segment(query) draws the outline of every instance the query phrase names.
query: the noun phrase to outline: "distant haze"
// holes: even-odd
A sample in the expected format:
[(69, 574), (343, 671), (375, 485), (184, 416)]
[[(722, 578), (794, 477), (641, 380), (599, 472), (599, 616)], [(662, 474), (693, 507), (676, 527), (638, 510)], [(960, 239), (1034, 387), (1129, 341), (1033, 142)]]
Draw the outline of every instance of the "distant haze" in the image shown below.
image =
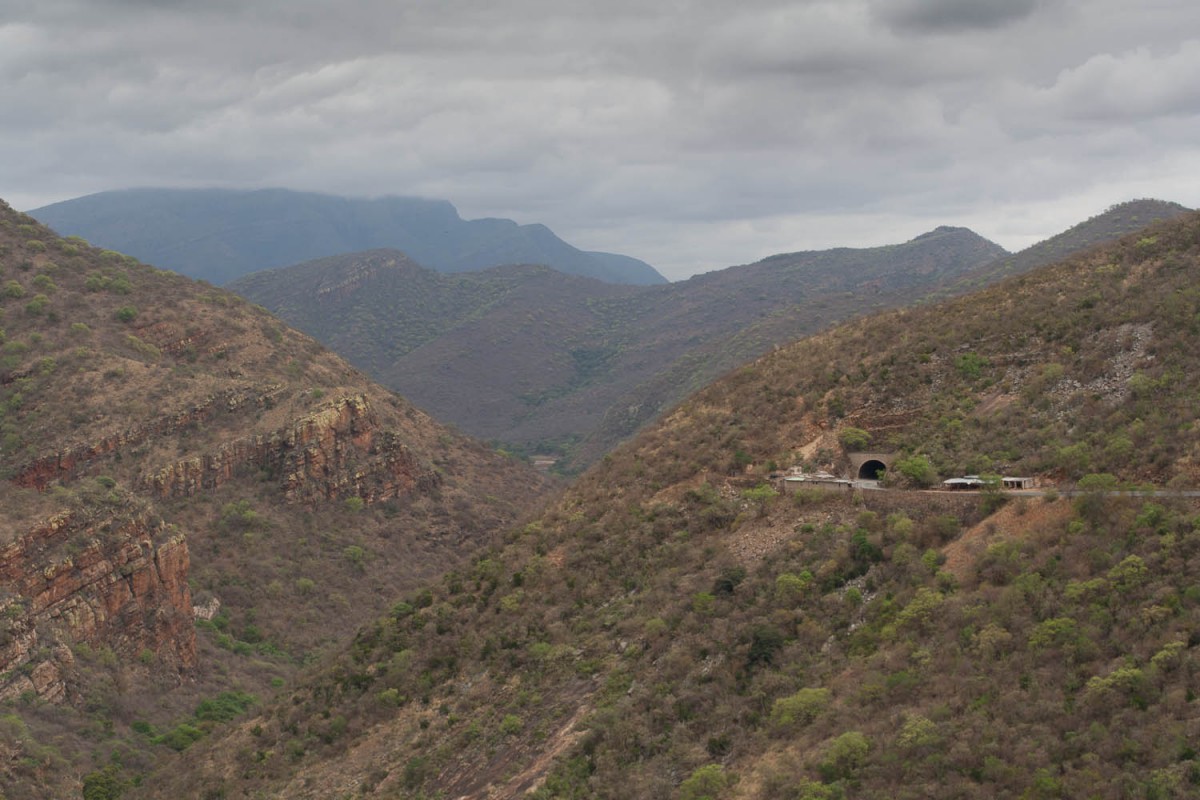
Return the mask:
[(397, 197), (360, 199), (274, 189), (253, 191), (146, 189), (99, 193), (33, 210), (32, 215), (64, 236), (80, 235), (94, 244), (128, 254), (154, 265), (220, 284), (252, 272), (345, 253), (383, 247), (397, 248), (440, 272), (473, 271), (506, 264), (537, 264), (613, 283), (649, 284), (666, 282), (652, 267), (634, 258), (610, 253), (584, 252), (563, 241), (543, 225), (519, 225), (507, 219), (462, 220), (453, 205), (443, 200)]
[(349, 196), (417, 196), (450, 200), (466, 218), (498, 217), (545, 225), (580, 249), (623, 253), (645, 260), (673, 279), (782, 252), (905, 241), (940, 224), (967, 226), (1014, 252), (1125, 199), (1158, 197), (1200, 206), (1200, 5), (1191, 0), (1012, 0), (848, 0), (642, 3), (523, 0), (488, 2), (273, 0), (189, 4), (159, 0), (16, 1), (0, 8), (0, 195), (23, 210), (100, 191), (138, 186), (256, 188), (275, 186)]

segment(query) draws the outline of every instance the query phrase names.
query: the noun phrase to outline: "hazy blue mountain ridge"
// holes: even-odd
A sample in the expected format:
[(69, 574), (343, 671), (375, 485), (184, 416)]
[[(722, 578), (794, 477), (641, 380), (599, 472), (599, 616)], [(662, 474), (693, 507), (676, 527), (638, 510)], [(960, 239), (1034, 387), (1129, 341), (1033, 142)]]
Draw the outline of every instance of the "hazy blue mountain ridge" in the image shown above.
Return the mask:
[(409, 197), (349, 198), (279, 189), (241, 191), (218, 189), (132, 189), (97, 193), (35, 209), (29, 214), (63, 235), (78, 235), (97, 245), (127, 253), (154, 265), (222, 285), (248, 273), (334, 255), (380, 248), (398, 248), (427, 267), (442, 272), (472, 271), (509, 263), (544, 264), (564, 272), (616, 283), (653, 284), (667, 282), (652, 266), (627, 256), (583, 252), (560, 239), (544, 224), (521, 225), (506, 219), (463, 220), (448, 201)]

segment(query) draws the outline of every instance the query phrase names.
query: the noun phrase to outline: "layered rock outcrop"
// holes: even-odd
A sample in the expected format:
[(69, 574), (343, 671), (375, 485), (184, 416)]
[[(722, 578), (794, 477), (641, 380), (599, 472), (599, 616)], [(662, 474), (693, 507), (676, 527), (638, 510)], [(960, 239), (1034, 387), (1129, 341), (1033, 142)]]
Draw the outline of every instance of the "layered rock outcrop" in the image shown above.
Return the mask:
[(189, 426), (204, 423), (220, 412), (234, 412), (247, 407), (262, 408), (271, 404), (282, 388), (278, 384), (259, 388), (249, 386), (226, 390), (209, 396), (199, 403), (172, 414), (165, 415), (143, 425), (72, 446), (37, 459), (19, 468), (12, 480), (18, 486), (44, 490), (54, 481), (72, 479), (93, 462), (151, 439), (175, 435)]
[(184, 535), (142, 509), (113, 514), (86, 508), (61, 512), (36, 524), (0, 550), (0, 691), (0, 700), (31, 692), (54, 703), (70, 698), (66, 673), (74, 658), (69, 645), (79, 643), (106, 648), (130, 658), (153, 653), (154, 663), (176, 670), (193, 666), (196, 654), (190, 591), (187, 582), (189, 555)]
[(233, 479), (238, 472), (248, 467), (265, 470), (277, 477), (288, 501), (306, 503), (357, 496), (369, 504), (402, 496), (417, 488), (433, 488), (439, 481), (437, 474), (422, 468), (407, 447), (393, 433), (383, 430), (365, 395), (344, 396), (272, 433), (243, 437), (224, 443), (215, 450), (174, 463), (143, 479), (148, 491), (161, 498), (187, 497), (217, 488)]
[[(288, 502), (311, 503), (357, 495), (369, 504), (403, 496), (415, 488), (430, 489), (440, 482), (438, 475), (422, 466), (394, 432), (384, 430), (366, 395), (343, 396), (273, 432), (239, 437), (222, 442), (209, 451), (182, 459), (141, 477), (137, 487), (158, 498), (182, 498), (217, 489), (245, 469), (265, 470), (278, 478)], [(12, 481), (19, 486), (44, 490), (53, 482), (75, 479), (90, 465), (150, 440), (175, 434), (187, 427), (207, 422), (218, 414), (270, 407), (280, 387), (273, 386), (260, 389), (246, 387), (210, 396), (203, 403), (138, 428), (68, 448), (27, 464), (18, 470)]]

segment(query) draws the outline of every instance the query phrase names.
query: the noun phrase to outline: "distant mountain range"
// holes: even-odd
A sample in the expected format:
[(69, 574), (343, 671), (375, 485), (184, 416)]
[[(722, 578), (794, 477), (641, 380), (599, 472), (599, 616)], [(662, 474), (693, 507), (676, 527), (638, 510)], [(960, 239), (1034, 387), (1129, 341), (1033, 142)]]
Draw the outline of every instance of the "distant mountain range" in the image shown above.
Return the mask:
[(531, 266), (506, 267), (470, 274), (438, 275), (395, 250), (340, 256), (252, 275), (235, 282), (230, 288), (275, 312), (437, 416), (473, 434), (499, 440), (524, 450), (564, 453), (568, 468), (586, 466), (693, 390), (772, 348), (854, 316), (939, 296), (957, 294), (1118, 237), (1134, 228), (1187, 211), (1177, 204), (1148, 200), (1122, 204), (1016, 255), (964, 228), (941, 227), (900, 245), (784, 254), (657, 287), (614, 286)]
[(377, 251), (330, 258), (248, 276), (229, 287), (308, 332), (419, 405), (472, 433), (532, 450), (570, 452), (576, 466), (590, 462), (692, 390), (775, 345), (869, 310), (913, 302), (968, 270), (1007, 254), (1002, 248), (963, 228), (940, 228), (910, 242), (886, 247), (794, 253), (657, 287), (615, 286), (534, 266), (508, 266), (476, 273), (438, 275), (396, 251)]
[(98, 193), (34, 209), (30, 215), (65, 236), (78, 235), (97, 245), (132, 255), (145, 262), (221, 285), (245, 274), (322, 257), (377, 248), (399, 248), (429, 268), (442, 272), (465, 272), (511, 263), (544, 264), (560, 271), (614, 283), (661, 284), (667, 280), (647, 263), (624, 255), (582, 251), (561, 240), (544, 224), (520, 225), (508, 219), (463, 220), (448, 201), (408, 197), (350, 198), (278, 189), (250, 191), (221, 190), (133, 189)]

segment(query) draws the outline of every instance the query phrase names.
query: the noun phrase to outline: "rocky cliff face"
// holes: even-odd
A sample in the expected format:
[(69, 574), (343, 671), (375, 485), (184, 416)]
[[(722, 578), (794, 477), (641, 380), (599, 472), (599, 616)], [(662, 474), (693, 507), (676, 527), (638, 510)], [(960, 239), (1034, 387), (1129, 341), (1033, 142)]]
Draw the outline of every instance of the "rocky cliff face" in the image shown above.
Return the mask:
[(48, 455), (39, 457), (18, 468), (12, 480), (16, 485), (43, 491), (54, 481), (73, 479), (89, 465), (99, 460), (152, 439), (173, 436), (191, 426), (203, 425), (220, 412), (236, 412), (247, 408), (260, 409), (269, 406), (281, 388), (278, 384), (264, 387), (242, 386), (213, 393), (199, 402), (172, 414), (163, 415), (148, 422), (131, 426), (126, 429), (65, 447)]
[[(219, 442), (212, 449), (151, 471), (137, 480), (138, 488), (158, 498), (183, 498), (219, 488), (245, 468), (263, 469), (278, 477), (287, 501), (306, 503), (357, 496), (369, 504), (399, 497), (416, 488), (431, 489), (441, 483), (437, 474), (421, 467), (399, 437), (384, 429), (365, 394), (344, 396), (271, 432), (238, 437)], [(216, 413), (263, 409), (271, 403), (278, 386), (262, 390), (246, 389), (224, 392), (182, 412), (92, 442), (76, 445), (37, 459), (21, 467), (12, 480), (17, 486), (45, 490), (52, 482), (77, 478), (90, 466), (151, 439), (177, 435), (187, 427), (209, 422)]]
[[(104, 645), (132, 658), (150, 650), (158, 663), (184, 669), (195, 662), (193, 612), (187, 578), (189, 557), (185, 535), (158, 519), (130, 495), (113, 489), (99, 501), (109, 508), (84, 507), (56, 513), (36, 523), (0, 551), (0, 672), (0, 700), (32, 691), (52, 703), (71, 699), (66, 675), (73, 659), (69, 643)], [(156, 500), (174, 500), (212, 493), (251, 470), (270, 473), (286, 502), (311, 506), (323, 501), (357, 497), (367, 505), (437, 488), (443, 481), (436, 471), (421, 464), (395, 432), (385, 429), (366, 394), (340, 396), (270, 432), (218, 440), (206, 451), (143, 472), (134, 482), (135, 493)], [(136, 428), (67, 448), (18, 469), (12, 483), (44, 492), (56, 482), (76, 482), (89, 472), (112, 467), (140, 445), (212, 422), (218, 414), (257, 413), (270, 405), (278, 387), (243, 388), (217, 394), (190, 408)], [(119, 510), (127, 502), (141, 509), (135, 514)]]
[(273, 433), (248, 436), (225, 442), (214, 450), (171, 464), (146, 478), (143, 485), (160, 498), (190, 497), (201, 491), (215, 489), (233, 479), (239, 470), (248, 467), (267, 470), (280, 479), (285, 498), (290, 502), (312, 503), (322, 500), (358, 497), (369, 503), (400, 497), (416, 487), (431, 488), (440, 483), (437, 474), (421, 468), (406, 446), (394, 435), (382, 429), (366, 395), (340, 397), (321, 409), (301, 417)]
[(189, 558), (185, 536), (144, 510), (115, 513), (83, 508), (63, 511), (38, 522), (0, 550), (0, 584), (5, 590), (0, 605), (0, 700), (31, 692), (52, 703), (70, 699), (66, 673), (74, 660), (69, 644), (76, 643), (108, 647), (121, 656), (136, 657), (149, 651), (158, 663), (176, 670), (192, 666), (196, 655), (190, 591), (186, 580)]

